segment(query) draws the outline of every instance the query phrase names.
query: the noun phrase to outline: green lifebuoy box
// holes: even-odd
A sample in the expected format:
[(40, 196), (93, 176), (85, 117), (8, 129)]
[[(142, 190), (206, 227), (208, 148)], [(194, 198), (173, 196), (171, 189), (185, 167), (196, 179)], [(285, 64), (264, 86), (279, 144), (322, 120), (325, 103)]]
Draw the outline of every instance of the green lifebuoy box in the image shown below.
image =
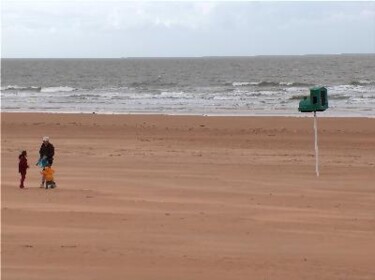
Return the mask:
[(309, 112), (324, 111), (329, 108), (328, 107), (328, 102), (327, 89), (324, 87), (314, 87), (310, 89), (310, 97), (304, 97), (304, 99), (299, 102), (299, 106), (298, 110), (301, 112)]

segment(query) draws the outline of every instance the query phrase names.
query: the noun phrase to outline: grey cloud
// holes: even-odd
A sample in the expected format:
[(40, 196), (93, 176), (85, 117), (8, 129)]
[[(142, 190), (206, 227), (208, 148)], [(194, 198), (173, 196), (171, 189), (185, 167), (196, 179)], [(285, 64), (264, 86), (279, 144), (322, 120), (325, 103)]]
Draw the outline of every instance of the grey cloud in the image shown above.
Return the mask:
[[(360, 52), (374, 52), (374, 38), (370, 35), (375, 33), (375, 2), (207, 2), (100, 2), (96, 1), (74, 2), (14, 2), (4, 1), (2, 13), (2, 55), (6, 57), (26, 56), (31, 57), (43, 56), (50, 57), (83, 57), (92, 56), (107, 57), (130, 56), (182, 56), (229, 55), (286, 54)], [(313, 42), (318, 37), (326, 43), (318, 45)]]

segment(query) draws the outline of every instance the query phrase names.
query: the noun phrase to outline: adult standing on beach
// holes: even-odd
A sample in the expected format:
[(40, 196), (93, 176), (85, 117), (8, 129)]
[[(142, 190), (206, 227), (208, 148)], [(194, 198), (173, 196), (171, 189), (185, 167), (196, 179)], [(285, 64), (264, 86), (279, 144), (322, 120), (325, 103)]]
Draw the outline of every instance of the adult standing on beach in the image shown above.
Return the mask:
[[(54, 146), (49, 142), (49, 138), (48, 136), (44, 136), (43, 138), (43, 142), (41, 146), (39, 151), (40, 157), (39, 161), (38, 161), (37, 165), (41, 166), (43, 169), (47, 166), (51, 167), (53, 163), (54, 155)], [(45, 178), (43, 174), (42, 175), (41, 188), (43, 188), (45, 183)]]
[(40, 157), (40, 159), (44, 159), (43, 158), (47, 159), (48, 163), (46, 163), (50, 166), (52, 166), (54, 157), (54, 146), (50, 143), (48, 135), (43, 137), (43, 142), (41, 146), (39, 151)]

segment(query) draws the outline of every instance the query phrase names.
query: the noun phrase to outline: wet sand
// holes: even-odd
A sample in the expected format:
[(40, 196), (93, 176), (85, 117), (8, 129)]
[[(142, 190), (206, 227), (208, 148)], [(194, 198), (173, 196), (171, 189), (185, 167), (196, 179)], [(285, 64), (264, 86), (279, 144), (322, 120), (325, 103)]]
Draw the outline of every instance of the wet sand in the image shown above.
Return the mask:
[[(315, 175), (313, 118), (261, 117), (210, 117), (198, 116), (110, 115), (2, 113), (1, 157), (2, 243), (2, 279), (80, 279), (158, 279), (162, 280), (231, 279), (275, 279), (280, 280), (321, 279), (375, 279), (375, 119), (355, 118), (319, 118), (320, 178)], [(40, 189), (40, 169), (35, 166), (41, 141), (43, 135), (48, 135), (56, 149), (55, 165), (57, 189), (51, 190)], [(27, 149), (29, 165), (25, 189), (19, 190), (18, 155), (22, 149)]]

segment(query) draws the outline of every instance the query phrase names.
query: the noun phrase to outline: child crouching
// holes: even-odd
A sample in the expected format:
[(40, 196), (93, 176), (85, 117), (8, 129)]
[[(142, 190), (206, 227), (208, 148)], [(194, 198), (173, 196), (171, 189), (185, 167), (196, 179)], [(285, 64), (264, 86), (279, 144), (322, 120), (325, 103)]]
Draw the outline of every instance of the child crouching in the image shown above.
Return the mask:
[(45, 189), (51, 188), (55, 188), (56, 187), (56, 183), (54, 181), (54, 175), (53, 175), (55, 171), (49, 166), (45, 166), (41, 172), (41, 173), (45, 182)]

